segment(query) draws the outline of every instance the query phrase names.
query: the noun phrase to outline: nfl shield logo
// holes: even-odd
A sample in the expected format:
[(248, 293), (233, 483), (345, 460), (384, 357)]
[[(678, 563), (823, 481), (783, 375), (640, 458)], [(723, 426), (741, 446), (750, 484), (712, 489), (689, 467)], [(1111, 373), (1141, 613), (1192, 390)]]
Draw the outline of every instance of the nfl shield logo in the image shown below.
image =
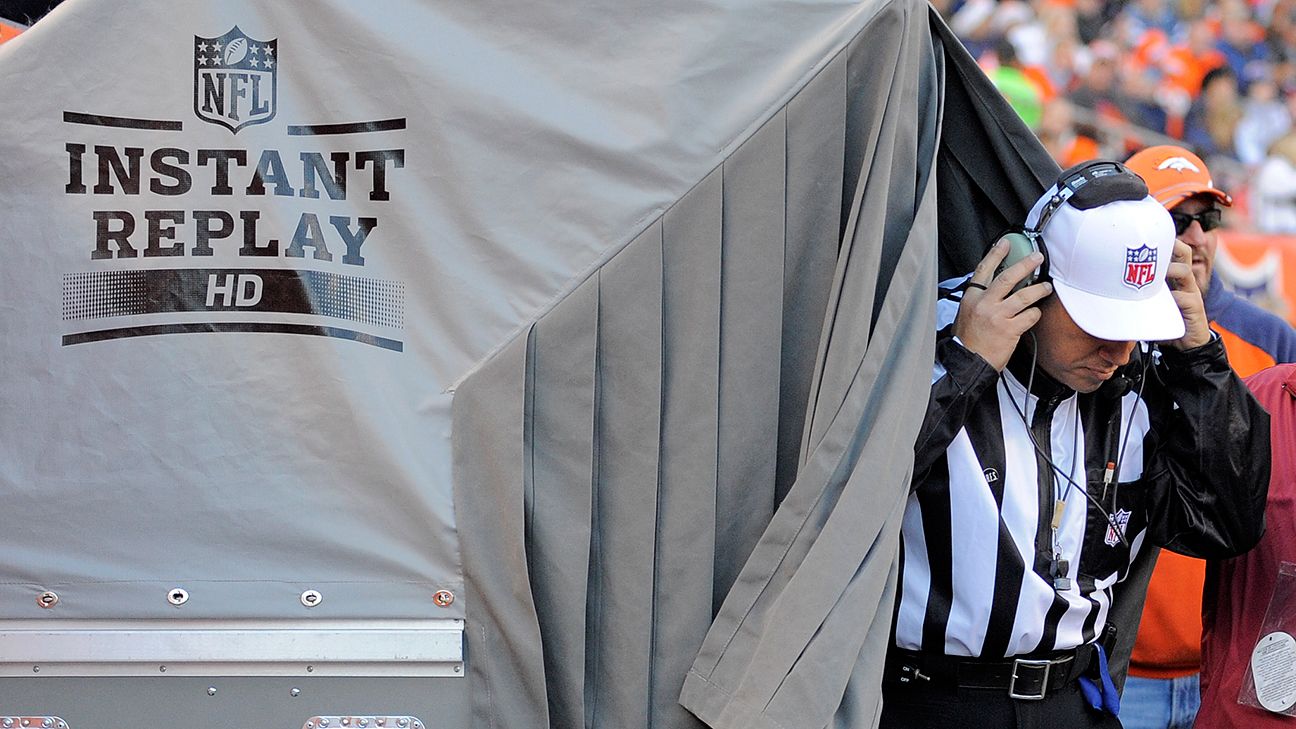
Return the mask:
[[(1112, 547), (1116, 546), (1125, 535), (1127, 526), (1131, 515), (1130, 511), (1121, 508), (1112, 515), (1112, 523), (1109, 523), (1104, 539), (1105, 544)], [(1119, 528), (1119, 536), (1116, 529)]]
[(276, 113), (278, 59), (277, 52), (277, 39), (262, 41), (251, 39), (236, 26), (222, 36), (211, 38), (194, 36), (194, 112), (200, 119), (223, 126), (235, 133), (245, 126), (269, 122)]
[(1141, 288), (1153, 282), (1155, 278), (1157, 261), (1157, 254), (1156, 249), (1146, 245), (1136, 249), (1127, 249), (1127, 256), (1124, 280), (1125, 284), (1137, 289)]

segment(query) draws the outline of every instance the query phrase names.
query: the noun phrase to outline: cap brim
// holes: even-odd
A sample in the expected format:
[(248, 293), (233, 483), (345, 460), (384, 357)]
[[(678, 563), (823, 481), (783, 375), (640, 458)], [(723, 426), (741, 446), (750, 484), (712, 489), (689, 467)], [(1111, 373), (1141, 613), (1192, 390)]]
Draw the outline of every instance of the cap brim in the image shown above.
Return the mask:
[(1094, 337), (1112, 341), (1167, 341), (1182, 338), (1185, 333), (1185, 324), (1169, 288), (1163, 280), (1150, 285), (1160, 287), (1153, 295), (1141, 300), (1118, 300), (1097, 295), (1071, 286), (1063, 281), (1054, 279), (1054, 288), (1065, 310), (1082, 330)]
[(1173, 206), (1186, 198), (1200, 194), (1206, 194), (1216, 198), (1223, 206), (1232, 206), (1232, 197), (1221, 190), (1194, 182), (1186, 182), (1158, 190), (1154, 196), (1159, 203), (1168, 208)]

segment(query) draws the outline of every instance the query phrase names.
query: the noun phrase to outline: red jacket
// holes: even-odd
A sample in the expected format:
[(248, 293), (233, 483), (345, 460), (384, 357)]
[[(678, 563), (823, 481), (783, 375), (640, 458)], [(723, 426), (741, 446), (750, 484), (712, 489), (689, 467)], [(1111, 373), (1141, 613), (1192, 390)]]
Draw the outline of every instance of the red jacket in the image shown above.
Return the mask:
[(1273, 726), (1291, 729), (1294, 719), (1236, 703), (1241, 684), (1266, 613), (1282, 561), (1296, 562), (1296, 365), (1286, 364), (1268, 369), (1245, 379), (1255, 396), (1270, 413), (1272, 472), (1266, 511), (1267, 531), (1255, 549), (1237, 558), (1214, 563), (1207, 572), (1203, 618), (1201, 691), (1202, 702), (1196, 726), (1212, 729), (1230, 727), (1260, 728)]

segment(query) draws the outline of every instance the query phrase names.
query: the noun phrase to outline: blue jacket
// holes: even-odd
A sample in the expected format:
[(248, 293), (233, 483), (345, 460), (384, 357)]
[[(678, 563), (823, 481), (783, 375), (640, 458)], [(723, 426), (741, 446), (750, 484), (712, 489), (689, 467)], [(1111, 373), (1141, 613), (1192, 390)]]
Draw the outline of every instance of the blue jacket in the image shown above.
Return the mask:
[(1296, 330), (1285, 320), (1226, 289), (1217, 274), (1213, 273), (1204, 302), (1207, 315), (1212, 325), (1224, 340), (1231, 364), (1244, 376), (1276, 363), (1296, 362)]

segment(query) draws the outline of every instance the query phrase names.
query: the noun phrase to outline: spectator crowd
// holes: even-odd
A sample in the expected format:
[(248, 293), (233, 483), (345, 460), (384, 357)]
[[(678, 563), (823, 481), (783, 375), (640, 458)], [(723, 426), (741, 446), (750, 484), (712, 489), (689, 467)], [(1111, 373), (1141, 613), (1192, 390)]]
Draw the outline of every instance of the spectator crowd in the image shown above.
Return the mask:
[(1234, 191), (1237, 202), (1225, 224), (1270, 233), (1296, 233), (1296, 0), (936, 0), (935, 5), (988, 75), (1063, 168), (1096, 157), (1124, 159), (1142, 147), (1158, 144), (1179, 144), (1196, 152), (1216, 174), (1218, 185)]

